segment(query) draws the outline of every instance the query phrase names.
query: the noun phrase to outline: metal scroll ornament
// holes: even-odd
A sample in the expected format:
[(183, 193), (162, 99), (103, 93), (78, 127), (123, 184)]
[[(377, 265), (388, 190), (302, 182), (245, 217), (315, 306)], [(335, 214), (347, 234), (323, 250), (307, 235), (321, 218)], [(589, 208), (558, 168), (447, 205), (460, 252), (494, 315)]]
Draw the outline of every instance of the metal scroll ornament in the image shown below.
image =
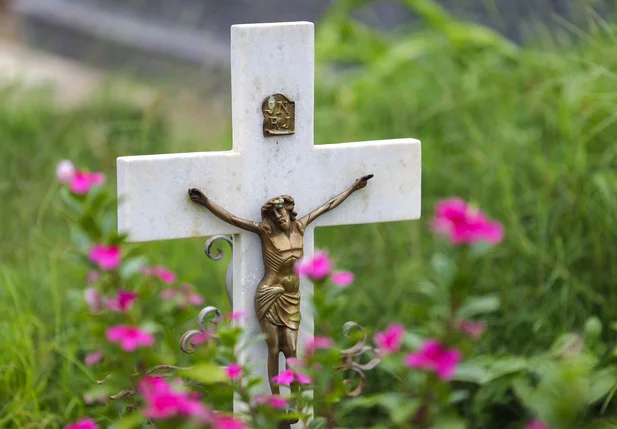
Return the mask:
[[(346, 375), (344, 382), (347, 388), (346, 396), (354, 397), (359, 396), (362, 392), (364, 388), (366, 379), (364, 372), (374, 369), (380, 363), (381, 359), (374, 348), (366, 345), (366, 334), (364, 328), (355, 322), (349, 321), (343, 327), (343, 334), (348, 337), (352, 331), (356, 330), (362, 334), (362, 338), (353, 346), (347, 349), (341, 351), (343, 362), (339, 367), (338, 371)], [(373, 356), (368, 362), (363, 364), (357, 361), (364, 355), (369, 353)], [(354, 381), (354, 376), (358, 376), (358, 381)]]
[[(286, 358), (295, 358), (297, 354), (297, 339), (301, 320), (300, 307), (300, 281), (294, 269), (295, 263), (303, 256), (304, 232), (309, 224), (322, 215), (336, 208), (353, 193), (365, 187), (373, 175), (367, 175), (358, 179), (345, 191), (334, 197), (318, 208), (301, 218), (297, 218), (294, 199), (288, 195), (282, 195), (268, 200), (261, 208), (261, 221), (257, 222), (237, 217), (207, 198), (200, 190), (193, 188), (188, 191), (191, 200), (207, 209), (222, 220), (234, 226), (258, 235), (262, 244), (264, 271), (264, 276), (257, 287), (254, 299), (254, 306), (257, 318), (265, 335), (268, 349), (268, 377), (271, 381), (279, 372), (279, 356), (282, 352)], [(280, 394), (279, 386), (270, 381), (272, 394)]]
[[(217, 253), (212, 255), (212, 247), (215, 242), (222, 240), (227, 242), (233, 251), (233, 239), (227, 236), (223, 235), (218, 235), (209, 239), (206, 243), (204, 249), (204, 253), (211, 259), (217, 261), (221, 260), (223, 256), (223, 251), (219, 248), (217, 248)], [(233, 298), (232, 294), (233, 290), (233, 258), (231, 258), (227, 269), (226, 276), (226, 293), (233, 312)]]

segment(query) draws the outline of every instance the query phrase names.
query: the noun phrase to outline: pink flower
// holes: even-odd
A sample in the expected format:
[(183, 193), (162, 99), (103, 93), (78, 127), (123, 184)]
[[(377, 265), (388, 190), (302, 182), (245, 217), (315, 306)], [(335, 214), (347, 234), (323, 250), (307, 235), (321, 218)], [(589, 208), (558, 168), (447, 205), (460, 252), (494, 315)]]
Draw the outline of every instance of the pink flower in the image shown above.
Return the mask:
[(400, 349), (405, 331), (404, 327), (400, 324), (390, 324), (385, 331), (379, 332), (375, 334), (374, 338), (375, 344), (379, 347), (379, 351), (383, 354), (388, 354), (398, 352)]
[(167, 288), (163, 290), (162, 290), (160, 294), (161, 298), (164, 300), (170, 300), (174, 298), (176, 296), (177, 292), (175, 289)]
[(120, 265), (121, 249), (117, 246), (97, 245), (92, 248), (89, 253), (89, 259), (96, 264), (103, 270), (109, 271), (115, 269)]
[(248, 313), (244, 312), (233, 312), (226, 315), (226, 317), (230, 320), (239, 320), (247, 317), (248, 315)]
[(447, 349), (437, 340), (426, 340), (419, 351), (413, 353), (409, 353), (405, 358), (405, 365), (409, 367), (429, 370), (434, 372), (443, 380), (448, 380), (452, 378), (462, 357), (461, 351), (454, 349)]
[(106, 331), (107, 340), (113, 343), (118, 343), (124, 351), (133, 351), (140, 347), (149, 347), (154, 345), (154, 338), (152, 334), (135, 327), (124, 325), (119, 325), (108, 328)]
[(227, 416), (217, 416), (214, 420), (213, 425), (214, 429), (250, 429), (243, 421)]
[(162, 299), (166, 300), (170, 300), (175, 299), (175, 302), (178, 307), (185, 307), (189, 305), (193, 305), (198, 306), (203, 304), (204, 300), (202, 296), (196, 293), (193, 285), (187, 283), (183, 284), (177, 289), (168, 288), (163, 290), (160, 295)]
[(254, 402), (259, 405), (264, 404), (269, 406), (275, 409), (282, 409), (286, 408), (289, 404), (288, 400), (278, 395), (258, 395), (254, 397)]
[(296, 266), (296, 274), (301, 278), (307, 277), (315, 281), (319, 281), (325, 279), (330, 274), (331, 268), (331, 262), (326, 253), (322, 251), (318, 251), (311, 257), (305, 257), (298, 262)]
[(63, 429), (98, 429), (98, 427), (96, 423), (91, 419), (87, 418), (83, 419), (78, 421), (78, 422), (65, 426), (65, 428)]
[(84, 290), (84, 299), (90, 308), (91, 312), (96, 312), (100, 311), (101, 307), (101, 296), (95, 287), (90, 286)]
[(526, 427), (525, 429), (549, 429), (549, 427), (542, 423), (540, 420), (537, 419), (530, 422), (529, 423)]
[(334, 347), (335, 344), (333, 339), (328, 337), (321, 337), (317, 336), (308, 341), (306, 347), (306, 354), (310, 356), (310, 355), (314, 354), (315, 351), (319, 349), (325, 349), (329, 348)]
[(97, 172), (92, 172), (76, 171), (71, 180), (69, 186), (72, 192), (79, 195), (82, 195), (87, 193), (95, 186), (103, 184), (105, 180), (105, 176), (101, 173)]
[(97, 350), (89, 354), (84, 358), (84, 362), (87, 366), (91, 366), (97, 363), (101, 360), (103, 355), (101, 351)]
[(56, 170), (56, 176), (60, 183), (67, 184), (71, 183), (77, 171), (75, 167), (71, 161), (67, 160), (63, 160), (58, 163)]
[(312, 378), (298, 371), (294, 371), (295, 376), (298, 383), (303, 384), (308, 384), (312, 383)]
[(192, 293), (187, 296), (186, 300), (188, 304), (197, 306), (201, 305), (205, 302), (204, 301), (203, 297), (195, 293)]
[(291, 357), (286, 360), (288, 367), (293, 368), (301, 367), (305, 367), (306, 366), (306, 362), (303, 360), (296, 358)]
[(308, 376), (300, 372), (294, 370), (286, 369), (288, 370), (281, 371), (278, 375), (273, 377), (272, 380), (275, 383), (281, 385), (288, 385), (292, 383), (296, 380), (301, 384), (308, 384), (312, 383), (312, 379)]
[(100, 280), (101, 275), (100, 274), (98, 271), (91, 271), (87, 274), (86, 281), (89, 285), (90, 284), (97, 282), (99, 280)]
[(280, 372), (279, 373), (279, 374), (273, 377), (272, 376), (272, 381), (277, 384), (284, 385), (288, 385), (292, 383), (293, 383), (294, 379), (295, 379), (293, 370), (284, 370)]
[(243, 373), (243, 369), (240, 365), (236, 363), (233, 363), (226, 367), (225, 371), (226, 375), (229, 380), (237, 380), (241, 378)]
[(460, 320), (457, 325), (457, 329), (471, 337), (473, 340), (478, 341), (482, 336), (486, 330), (487, 326), (485, 322), (481, 321), (477, 322), (466, 320)]
[(349, 272), (336, 272), (332, 274), (331, 279), (334, 285), (341, 287), (346, 287), (352, 284), (354, 280), (355, 277), (353, 273)]
[(436, 207), (436, 214), (431, 222), (432, 230), (438, 234), (446, 236), (451, 241), (453, 245), (472, 244), (481, 241), (485, 241), (494, 245), (502, 241), (504, 236), (504, 230), (502, 225), (498, 222), (488, 219), (486, 215), (482, 212), (469, 206), (466, 202), (459, 198), (451, 198), (439, 202)]
[(124, 290), (120, 289), (116, 297), (111, 299), (106, 299), (105, 304), (106, 308), (114, 312), (119, 312), (126, 313), (132, 308), (133, 304), (137, 299), (137, 294), (131, 291)]
[(165, 267), (161, 265), (156, 265), (151, 267), (147, 267), (142, 270), (143, 273), (147, 275), (151, 275), (156, 277), (160, 279), (164, 283), (170, 285), (175, 283), (177, 279), (176, 274), (172, 271)]
[(146, 403), (146, 407), (143, 411), (145, 416), (152, 419), (168, 419), (176, 416), (197, 417), (204, 421), (211, 421), (211, 412), (190, 392), (181, 390), (182, 382), (172, 384), (159, 377), (146, 377), (140, 382), (139, 390)]
[(210, 334), (203, 332), (202, 331), (201, 333), (194, 335), (191, 340), (191, 345), (198, 345), (204, 343), (208, 341), (212, 338)]

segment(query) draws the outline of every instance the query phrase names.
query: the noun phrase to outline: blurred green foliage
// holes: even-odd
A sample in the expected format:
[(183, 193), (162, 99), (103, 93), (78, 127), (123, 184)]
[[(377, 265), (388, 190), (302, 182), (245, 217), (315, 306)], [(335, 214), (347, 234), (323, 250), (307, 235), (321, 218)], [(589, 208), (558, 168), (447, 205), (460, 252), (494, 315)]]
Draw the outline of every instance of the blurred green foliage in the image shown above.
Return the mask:
[[(321, 143), (415, 136), (423, 142), (423, 219), (417, 222), (318, 229), (317, 246), (328, 249), (339, 263), (357, 274), (355, 293), (342, 314), (332, 314), (332, 323), (340, 325), (350, 319), (373, 328), (395, 320), (412, 327), (424, 313), (420, 279), (425, 275), (435, 246), (426, 224), (438, 199), (455, 195), (473, 201), (506, 226), (506, 240), (476, 271), (477, 292), (499, 295), (501, 309), (488, 319), (490, 329), (481, 346), (487, 351), (532, 355), (568, 331), (580, 329), (590, 316), (597, 316), (605, 325), (617, 319), (617, 227), (617, 85), (616, 26), (588, 11), (587, 30), (572, 29), (519, 48), (487, 28), (455, 20), (429, 0), (404, 0), (423, 20), (423, 27), (390, 35), (378, 34), (349, 18), (349, 11), (359, 2), (339, 2), (317, 28), (316, 140)], [(115, 156), (200, 150), (204, 141), (187, 140), (169, 132), (165, 119), (152, 110), (142, 111), (125, 104), (101, 100), (73, 111), (57, 111), (47, 94), (9, 87), (0, 91), (0, 372), (0, 427), (57, 428), (81, 403), (80, 333), (84, 327), (69, 323), (67, 290), (83, 286), (86, 273), (66, 260), (70, 248), (67, 225), (60, 219), (54, 171), (57, 161), (70, 158), (79, 166), (106, 172), (110, 182), (115, 180)], [(223, 288), (226, 262), (209, 262), (202, 254), (203, 239), (142, 245), (152, 260), (162, 262), (178, 271), (182, 278), (192, 280), (210, 302), (228, 310)], [(488, 405), (478, 405), (478, 429), (504, 427), (498, 418), (519, 419), (510, 387), (491, 386), (484, 394)], [(615, 341), (615, 331), (604, 329), (603, 340)], [(229, 142), (212, 143), (211, 149), (230, 147)], [(387, 379), (371, 378), (370, 383), (388, 383)]]

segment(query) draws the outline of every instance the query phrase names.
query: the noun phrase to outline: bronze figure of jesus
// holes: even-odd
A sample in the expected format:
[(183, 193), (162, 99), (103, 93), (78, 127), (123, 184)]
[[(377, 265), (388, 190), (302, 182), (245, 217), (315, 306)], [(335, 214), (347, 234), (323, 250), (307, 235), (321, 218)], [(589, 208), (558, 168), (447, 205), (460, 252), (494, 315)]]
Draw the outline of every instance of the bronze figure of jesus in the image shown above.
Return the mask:
[(301, 319), (300, 308), (300, 282), (294, 268), (295, 263), (303, 256), (304, 231), (308, 225), (320, 216), (337, 207), (354, 192), (365, 187), (372, 174), (357, 179), (351, 187), (300, 219), (296, 218), (294, 199), (287, 194), (268, 200), (261, 208), (261, 222), (256, 222), (236, 217), (207, 198), (200, 190), (193, 188), (188, 191), (191, 200), (205, 207), (223, 221), (240, 228), (258, 234), (261, 240), (265, 274), (257, 288), (254, 302), (256, 315), (266, 338), (268, 350), (268, 372), (272, 394), (279, 394), (279, 388), (271, 379), (279, 373), (279, 354), (282, 352), (286, 358), (296, 357), (298, 332)]

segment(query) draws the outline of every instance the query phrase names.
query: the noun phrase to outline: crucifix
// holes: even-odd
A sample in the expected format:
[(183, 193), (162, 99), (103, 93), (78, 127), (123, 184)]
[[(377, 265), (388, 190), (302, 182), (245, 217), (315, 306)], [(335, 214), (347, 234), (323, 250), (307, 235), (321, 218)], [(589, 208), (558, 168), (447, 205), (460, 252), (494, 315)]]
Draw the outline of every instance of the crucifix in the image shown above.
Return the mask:
[[(298, 355), (302, 355), (303, 347), (313, 335), (313, 319), (308, 303), (312, 290), (311, 282), (294, 278), (288, 262), (313, 252), (315, 227), (410, 220), (420, 218), (421, 172), (421, 147), (419, 141), (411, 138), (313, 146), (314, 77), (314, 26), (308, 22), (235, 25), (231, 27), (231, 61), (233, 148), (229, 151), (122, 157), (118, 159), (119, 227), (134, 242), (233, 234), (233, 310), (250, 315), (238, 322), (249, 336), (266, 334), (271, 355), (265, 342), (252, 345), (240, 356), (241, 362), (255, 367), (266, 381), (278, 370), (272, 360), (296, 352), (288, 349), (297, 343)], [(272, 305), (284, 294), (287, 307), (272, 310)], [(278, 334), (289, 336), (280, 341), (273, 341)], [(274, 266), (276, 276), (268, 277)]]

